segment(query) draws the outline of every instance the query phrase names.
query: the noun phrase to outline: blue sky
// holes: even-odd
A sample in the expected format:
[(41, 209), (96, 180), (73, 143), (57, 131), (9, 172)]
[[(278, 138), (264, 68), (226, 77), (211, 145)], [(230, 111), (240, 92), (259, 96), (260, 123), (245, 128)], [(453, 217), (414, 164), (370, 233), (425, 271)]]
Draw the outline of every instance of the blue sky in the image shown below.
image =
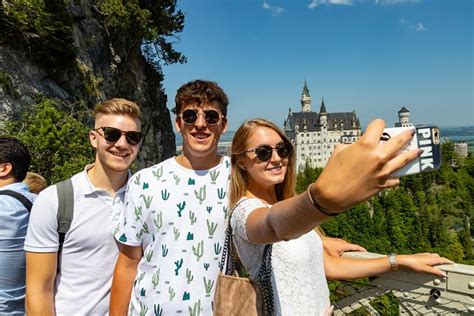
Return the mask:
[(168, 107), (173, 108), (175, 92), (181, 84), (194, 79), (216, 80), (229, 96), (229, 128), (235, 130), (244, 120), (255, 117), (264, 117), (272, 120), (281, 126), (290, 106), (293, 111), (301, 111), (300, 98), (305, 79), (312, 98), (312, 110), (319, 111), (322, 96), (328, 112), (343, 112), (355, 110), (364, 128), (373, 118), (382, 118), (391, 126), (398, 120), (397, 113), (401, 106), (408, 107), (414, 124), (431, 123), (441, 126), (474, 125), (473, 0), (229, 0), (181, 0), (177, 5), (185, 14), (185, 28), (174, 44), (176, 49), (184, 53), (188, 59), (188, 64), (164, 66), (164, 86), (169, 99)]

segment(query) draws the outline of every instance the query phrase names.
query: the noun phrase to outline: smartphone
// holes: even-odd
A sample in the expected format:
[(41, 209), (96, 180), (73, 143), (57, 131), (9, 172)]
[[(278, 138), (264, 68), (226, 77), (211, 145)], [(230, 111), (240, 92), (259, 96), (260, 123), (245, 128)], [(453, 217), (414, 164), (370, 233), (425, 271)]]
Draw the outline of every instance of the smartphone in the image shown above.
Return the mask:
[(441, 160), (440, 131), (438, 127), (434, 125), (416, 125), (418, 126), (388, 128), (384, 129), (380, 142), (384, 143), (396, 135), (401, 133), (407, 130), (411, 130), (415, 129), (415, 133), (410, 142), (403, 148), (401, 152), (407, 151), (418, 148), (423, 150), (423, 153), (416, 159), (412, 161), (404, 167), (394, 172), (392, 176), (398, 177), (423, 172), (428, 172), (438, 170), (441, 165)]

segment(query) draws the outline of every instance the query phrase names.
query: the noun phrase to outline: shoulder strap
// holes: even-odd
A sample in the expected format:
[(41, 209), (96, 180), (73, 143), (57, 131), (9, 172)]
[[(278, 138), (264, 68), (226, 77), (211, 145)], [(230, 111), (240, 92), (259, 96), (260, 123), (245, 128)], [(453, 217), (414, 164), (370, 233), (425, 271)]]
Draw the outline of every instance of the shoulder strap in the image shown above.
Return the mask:
[(69, 178), (56, 184), (57, 193), (58, 199), (58, 204), (57, 219), (58, 225), (57, 232), (58, 230), (59, 243), (57, 257), (57, 272), (59, 273), (61, 269), (60, 266), (60, 258), (63, 246), (65, 240), (65, 236), (69, 229), (73, 218), (74, 206), (74, 193), (71, 178)]
[[(259, 285), (262, 292), (262, 297), (265, 310), (265, 314), (271, 316), (275, 314), (274, 306), (272, 282), (271, 283), (272, 267), (272, 244), (266, 244), (264, 248), (263, 257), (256, 280)], [(244, 269), (246, 270), (239, 256), (233, 240), (231, 223), (231, 219), (233, 212), (241, 203), (246, 200), (246, 198), (239, 201), (232, 209), (230, 213), (222, 255), (220, 266), (221, 272), (224, 270), (226, 275), (234, 275), (236, 271)]]
[(61, 233), (66, 234), (70, 227), (72, 221), (74, 209), (74, 194), (73, 189), (72, 182), (70, 178), (67, 179), (56, 184), (58, 199), (58, 210), (57, 214), (58, 228), (58, 232)]
[(32, 206), (32, 202), (22, 194), (12, 190), (1, 190), (0, 193), (0, 195), (7, 195), (12, 197), (16, 199), (23, 204), (23, 205), (30, 213)]

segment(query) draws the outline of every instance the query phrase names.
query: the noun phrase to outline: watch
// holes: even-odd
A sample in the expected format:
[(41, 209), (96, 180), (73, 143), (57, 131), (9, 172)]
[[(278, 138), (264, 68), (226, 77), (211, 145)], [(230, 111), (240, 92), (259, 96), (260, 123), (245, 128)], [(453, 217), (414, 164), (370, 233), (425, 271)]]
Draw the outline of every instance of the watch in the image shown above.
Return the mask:
[(396, 259), (396, 255), (394, 253), (390, 253), (386, 256), (388, 256), (388, 258), (391, 268), (391, 270), (397, 270), (398, 268), (398, 264)]

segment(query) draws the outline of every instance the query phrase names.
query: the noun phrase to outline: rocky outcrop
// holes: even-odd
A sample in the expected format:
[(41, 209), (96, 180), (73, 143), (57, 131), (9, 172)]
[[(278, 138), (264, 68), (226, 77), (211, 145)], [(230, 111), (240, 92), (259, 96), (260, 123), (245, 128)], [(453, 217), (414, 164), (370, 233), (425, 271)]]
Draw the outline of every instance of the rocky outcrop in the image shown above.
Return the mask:
[(73, 44), (76, 50), (76, 58), (73, 66), (53, 73), (34, 62), (25, 52), (20, 49), (11, 47), (8, 43), (0, 43), (0, 119), (17, 119), (20, 113), (34, 104), (37, 95), (41, 94), (47, 97), (60, 99), (66, 108), (79, 101), (85, 102), (89, 108), (93, 108), (97, 103), (113, 97), (121, 97), (135, 101), (139, 104), (143, 112), (142, 126), (146, 136), (138, 160), (139, 168), (151, 165), (175, 154), (175, 139), (171, 123), (169, 111), (166, 106), (167, 98), (161, 84), (163, 76), (160, 70), (147, 63), (141, 52), (141, 41), (126, 34), (109, 34), (103, 25), (103, 17), (92, 1), (82, 0), (68, 6), (68, 11), (73, 19)]

